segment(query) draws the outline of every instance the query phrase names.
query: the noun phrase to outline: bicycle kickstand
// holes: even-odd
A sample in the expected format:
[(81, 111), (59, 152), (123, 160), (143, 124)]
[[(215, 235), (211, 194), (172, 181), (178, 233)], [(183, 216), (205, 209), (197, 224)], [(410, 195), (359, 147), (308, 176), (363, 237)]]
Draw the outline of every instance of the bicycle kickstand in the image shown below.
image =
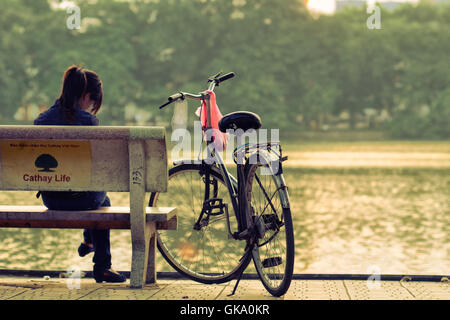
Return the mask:
[[(227, 295), (229, 297), (233, 296), (235, 293), (237, 289), (239, 283), (245, 270), (245, 268), (244, 268), (240, 271), (239, 278), (238, 276), (237, 281), (231, 294)], [(248, 259), (249, 254), (250, 255), (254, 245), (251, 245), (246, 251), (244, 255), (241, 259)]]
[(235, 293), (237, 289), (239, 283), (242, 277), (244, 270), (241, 271), (236, 283), (232, 292), (233, 293), (226, 295), (229, 297), (233, 296)]

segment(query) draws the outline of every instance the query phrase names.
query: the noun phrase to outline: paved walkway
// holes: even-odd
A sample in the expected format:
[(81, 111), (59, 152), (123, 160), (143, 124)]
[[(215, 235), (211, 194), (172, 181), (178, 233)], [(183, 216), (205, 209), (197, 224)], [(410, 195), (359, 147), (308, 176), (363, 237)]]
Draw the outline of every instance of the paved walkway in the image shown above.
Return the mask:
[(235, 296), (228, 296), (232, 291), (236, 281), (218, 285), (206, 285), (188, 280), (171, 280), (159, 279), (157, 285), (149, 285), (142, 289), (129, 289), (129, 281), (122, 284), (98, 284), (91, 278), (74, 279), (68, 278), (35, 278), (19, 276), (0, 276), (0, 300), (157, 300), (312, 300), (450, 300), (450, 282), (388, 281), (378, 281), (379, 286), (369, 287), (367, 282), (362, 280), (293, 280), (290, 289), (283, 297), (277, 298), (271, 296), (258, 280), (241, 280)]

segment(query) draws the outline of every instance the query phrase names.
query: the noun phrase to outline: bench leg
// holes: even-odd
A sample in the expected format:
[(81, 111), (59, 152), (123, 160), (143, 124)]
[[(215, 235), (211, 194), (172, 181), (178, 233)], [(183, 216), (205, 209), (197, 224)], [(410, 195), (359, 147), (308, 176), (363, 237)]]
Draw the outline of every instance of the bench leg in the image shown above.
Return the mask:
[(148, 254), (148, 245), (145, 240), (136, 241), (132, 241), (132, 260), (130, 280), (130, 288), (142, 288), (143, 284), (144, 276), (146, 273), (146, 262)]
[(145, 198), (145, 163), (144, 146), (140, 141), (134, 140), (129, 141), (130, 179), (130, 221), (131, 229), (132, 251), (132, 260), (130, 282), (130, 288), (141, 288), (143, 287), (147, 272), (148, 252), (151, 227), (146, 223)]
[(132, 262), (130, 280), (130, 288), (142, 288), (145, 283), (151, 283), (156, 282), (155, 255), (156, 234), (155, 236), (156, 227), (154, 221), (153, 223), (147, 223), (146, 225), (144, 238), (136, 239), (132, 243)]

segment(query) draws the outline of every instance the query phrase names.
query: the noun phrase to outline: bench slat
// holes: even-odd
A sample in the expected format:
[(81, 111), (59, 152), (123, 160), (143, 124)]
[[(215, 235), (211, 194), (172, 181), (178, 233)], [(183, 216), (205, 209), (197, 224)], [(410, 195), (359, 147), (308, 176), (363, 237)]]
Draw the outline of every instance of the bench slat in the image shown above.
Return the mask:
[(148, 127), (143, 126), (139, 127), (133, 126), (59, 126), (41, 125), (37, 126), (33, 125), (2, 125), (0, 128), (0, 139), (21, 139), (25, 140), (34, 139), (64, 139), (97, 140), (127, 140), (131, 139), (154, 140), (165, 139), (165, 128), (156, 126)]
[[(0, 206), (0, 227), (56, 228), (118, 229), (130, 229), (130, 207), (102, 207), (96, 210), (76, 211), (71, 211), (49, 210), (44, 206)], [(157, 229), (171, 229), (176, 228), (176, 209), (172, 207), (146, 207), (146, 222), (156, 222)]]

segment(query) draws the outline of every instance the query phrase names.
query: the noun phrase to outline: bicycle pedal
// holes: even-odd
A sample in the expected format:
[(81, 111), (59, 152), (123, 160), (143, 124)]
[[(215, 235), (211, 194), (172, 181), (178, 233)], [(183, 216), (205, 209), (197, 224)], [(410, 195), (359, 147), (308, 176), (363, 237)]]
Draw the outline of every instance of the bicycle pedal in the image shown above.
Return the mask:
[(212, 198), (207, 200), (206, 200), (203, 205), (203, 210), (209, 215), (219, 215), (225, 213), (224, 209), (226, 205), (227, 204), (223, 204), (223, 199), (219, 198)]
[(262, 261), (262, 264), (264, 268), (268, 268), (277, 266), (282, 264), (282, 258), (280, 257), (270, 257), (272, 258), (267, 258)]

